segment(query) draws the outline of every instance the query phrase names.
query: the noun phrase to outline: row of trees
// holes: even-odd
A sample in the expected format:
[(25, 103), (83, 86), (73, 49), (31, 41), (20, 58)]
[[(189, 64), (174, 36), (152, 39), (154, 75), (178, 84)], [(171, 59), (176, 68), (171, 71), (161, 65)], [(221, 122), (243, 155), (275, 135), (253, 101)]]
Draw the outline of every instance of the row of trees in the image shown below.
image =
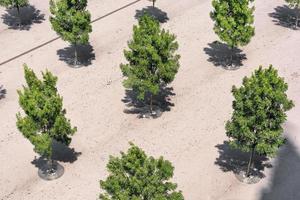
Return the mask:
[[(244, 78), (243, 85), (239, 88), (233, 87), (232, 92), (235, 98), (233, 105), (234, 112), (231, 119), (226, 125), (226, 133), (232, 140), (230, 145), (243, 151), (251, 152), (251, 155), (246, 175), (250, 177), (253, 157), (254, 153), (270, 156), (275, 155), (277, 150), (284, 142), (282, 125), (286, 118), (285, 112), (293, 107), (293, 102), (286, 97), (287, 85), (271, 65), (268, 69), (258, 68), (250, 78)], [(123, 83), (125, 87), (136, 91), (140, 100), (145, 100), (146, 95), (150, 95), (150, 111), (152, 112), (152, 98), (167, 84), (173, 81), (179, 68), (179, 56), (176, 52), (178, 44), (174, 35), (165, 30), (160, 28), (159, 22), (150, 16), (144, 15), (139, 19), (139, 23), (133, 29), (133, 38), (128, 44), (129, 50), (123, 51), (128, 63), (119, 65), (123, 74), (126, 78)], [(34, 146), (35, 151), (49, 160), (50, 173), (56, 172), (52, 160), (52, 142), (57, 141), (69, 146), (71, 137), (76, 131), (76, 127), (72, 127), (70, 122), (65, 116), (66, 112), (63, 108), (62, 98), (57, 92), (56, 86), (57, 78), (48, 71), (43, 74), (43, 80), (39, 80), (32, 70), (24, 66), (26, 85), (18, 92), (20, 105), (24, 111), (24, 117), (18, 112), (17, 117), (17, 126), (20, 131)], [(148, 158), (142, 150), (133, 145), (126, 154), (122, 153), (122, 158), (111, 158), (107, 167), (111, 173), (106, 181), (101, 181), (101, 187), (107, 191), (99, 197), (105, 199), (130, 199), (142, 196), (148, 199), (183, 199), (181, 192), (175, 192), (176, 185), (166, 182), (173, 174), (173, 166), (162, 158), (157, 160), (152, 157)], [(248, 7), (249, 0), (234, 7), (235, 0), (223, 1), (214, 0), (213, 4), (216, 9), (211, 15), (216, 22), (215, 30), (218, 35), (232, 47), (247, 44), (254, 33), (253, 22), (253, 9)], [(88, 42), (88, 35), (91, 31), (90, 20), (90, 15), (86, 10), (86, 1), (61, 0), (56, 2), (51, 1), (50, 5), (52, 16), (50, 20), (53, 27), (63, 39), (70, 41), (74, 46)], [(221, 13), (229, 18), (223, 19)], [(228, 16), (228, 10), (232, 10)], [(126, 178), (130, 173), (130, 179)]]

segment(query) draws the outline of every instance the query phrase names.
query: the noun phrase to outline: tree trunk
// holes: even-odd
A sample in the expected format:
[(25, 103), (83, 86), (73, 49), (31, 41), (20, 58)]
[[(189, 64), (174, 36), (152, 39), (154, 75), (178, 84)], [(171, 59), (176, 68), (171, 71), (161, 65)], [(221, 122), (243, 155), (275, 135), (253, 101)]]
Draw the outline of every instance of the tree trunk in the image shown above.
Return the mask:
[(153, 7), (155, 7), (155, 0), (152, 0), (153, 3)]
[(17, 11), (19, 21), (19, 25), (20, 27), (22, 23), (20, 13), (20, 8), (19, 4), (16, 5)]
[(230, 67), (232, 67), (233, 63), (233, 48), (235, 47), (231, 46), (230, 49)]
[(296, 30), (298, 26), (299, 12), (298, 14), (299, 10), (297, 9), (299, 9), (297, 5), (295, 8), (296, 18), (295, 24), (295, 28)]
[(77, 65), (78, 61), (77, 49), (77, 45), (75, 42), (74, 47), (74, 65)]
[(255, 146), (253, 146), (251, 150), (251, 154), (247, 169), (246, 176), (249, 177), (251, 173), (250, 174), (252, 167), (254, 154), (255, 150)]
[(154, 95), (150, 94), (150, 112), (152, 115), (153, 111), (153, 96)]

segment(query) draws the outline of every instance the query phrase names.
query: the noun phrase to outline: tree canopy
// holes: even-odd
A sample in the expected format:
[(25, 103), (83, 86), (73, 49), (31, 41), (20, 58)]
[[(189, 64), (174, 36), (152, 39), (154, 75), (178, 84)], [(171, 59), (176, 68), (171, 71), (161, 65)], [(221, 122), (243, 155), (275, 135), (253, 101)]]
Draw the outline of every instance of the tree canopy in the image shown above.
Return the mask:
[(76, 132), (76, 128), (72, 127), (69, 120), (65, 117), (66, 111), (63, 107), (62, 98), (58, 93), (56, 87), (57, 77), (53, 76), (51, 72), (42, 73), (43, 80), (39, 80), (34, 72), (25, 64), (24, 69), (27, 86), (23, 86), (23, 90), (18, 90), (19, 98), (19, 103), (24, 112), (25, 116), (21, 116), (21, 112), (17, 114), (17, 127), (24, 137), (28, 139), (34, 146), (34, 150), (39, 154), (48, 158), (51, 158), (52, 154), (52, 142), (55, 140), (69, 146), (71, 140), (71, 136)]
[(100, 195), (100, 199), (105, 200), (118, 200), (123, 199), (141, 200), (145, 199), (158, 200), (183, 200), (184, 198), (181, 192), (182, 191), (176, 192), (177, 185), (169, 181), (173, 175), (174, 168), (170, 162), (161, 157), (158, 160), (152, 157), (148, 157), (143, 150), (132, 144), (127, 153), (121, 152), (121, 157), (110, 157), (107, 167), (109, 172), (109, 175), (105, 181), (100, 181), (101, 188), (106, 192)]
[(219, 38), (232, 48), (235, 47), (247, 45), (250, 41), (255, 32), (253, 27), (254, 17), (253, 13), (254, 11), (254, 7), (249, 7), (249, 4), (254, 0), (213, 0), (212, 3), (214, 10), (210, 13), (211, 17), (215, 23), (214, 28), (215, 33), (219, 36)]
[(129, 64), (121, 64), (121, 68), (123, 75), (128, 78), (123, 83), (126, 88), (130, 88), (138, 93), (138, 99), (143, 100), (147, 94), (156, 95), (160, 92), (161, 86), (172, 82), (179, 68), (179, 60), (180, 56), (174, 53), (178, 48), (178, 43), (175, 41), (176, 37), (165, 30), (160, 28), (159, 22), (149, 15), (145, 14), (139, 19), (139, 23), (133, 27), (133, 39), (128, 44), (129, 50), (124, 50), (124, 54)]
[(243, 85), (239, 88), (233, 85), (232, 92), (234, 97), (233, 106), (233, 112), (231, 120), (226, 123), (226, 134), (231, 140), (231, 146), (238, 148), (246, 152), (255, 152), (261, 155), (274, 156), (279, 148), (284, 142), (285, 140), (282, 134), (283, 132), (282, 124), (286, 121), (286, 111), (290, 110), (293, 106), (292, 100), (289, 100), (286, 93), (288, 86), (284, 81), (284, 79), (278, 76), (277, 70), (270, 66), (266, 70), (261, 67), (254, 72), (250, 78), (246, 77), (243, 80)]

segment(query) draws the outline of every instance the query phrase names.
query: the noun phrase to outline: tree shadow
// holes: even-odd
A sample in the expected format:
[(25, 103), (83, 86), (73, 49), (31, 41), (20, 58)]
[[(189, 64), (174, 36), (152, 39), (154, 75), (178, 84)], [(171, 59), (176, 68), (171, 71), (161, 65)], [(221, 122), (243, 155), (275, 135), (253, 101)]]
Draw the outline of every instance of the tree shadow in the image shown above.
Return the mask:
[(5, 98), (5, 97), (7, 93), (6, 89), (3, 88), (3, 86), (0, 86), (0, 100), (4, 98)]
[(160, 23), (164, 23), (168, 21), (169, 19), (168, 15), (167, 14), (167, 13), (156, 7), (150, 6), (146, 7), (148, 8), (144, 8), (141, 10), (136, 10), (136, 11), (135, 17), (137, 20), (145, 14), (147, 14), (153, 17), (159, 21)]
[(59, 56), (59, 60), (66, 62), (69, 66), (74, 67), (78, 67), (87, 66), (91, 65), (93, 60), (95, 60), (95, 55), (93, 47), (89, 44), (85, 45), (77, 45), (78, 61), (76, 65), (74, 62), (75, 58), (74, 51), (75, 53), (75, 49), (74, 45), (72, 45), (63, 49), (61, 49), (57, 50), (57, 55)]
[[(67, 163), (72, 163), (76, 161), (81, 154), (81, 152), (77, 152), (73, 149), (75, 148), (70, 148), (67, 146), (59, 142), (54, 141), (52, 145), (53, 150), (52, 159), (56, 161)], [(45, 165), (47, 161), (47, 160), (45, 157), (41, 156), (39, 158), (35, 158), (31, 163), (36, 167), (40, 169), (42, 169)]]
[(18, 16), (17, 9), (15, 8), (10, 9), (6, 9), (6, 13), (2, 15), (3, 23), (9, 26), (9, 29), (22, 30), (30, 30), (31, 26), (34, 24), (38, 24), (45, 20), (45, 15), (43, 14), (41, 14), (40, 10), (38, 10), (34, 7), (36, 6), (29, 5), (21, 8), (20, 7), (20, 11), (21, 23), (20, 25), (20, 20)]
[[(216, 158), (215, 164), (218, 165), (223, 172), (233, 172), (234, 174), (238, 174), (242, 168), (243, 169), (247, 165), (250, 157), (250, 153), (243, 152), (237, 149), (235, 149), (231, 148), (228, 141), (224, 141), (224, 143), (223, 144), (219, 144), (215, 146), (218, 150), (219, 154), (219, 158)], [(254, 156), (254, 160), (253, 162), (256, 173), (259, 178), (264, 178), (265, 176), (263, 172), (262, 171), (266, 168), (270, 168), (273, 166), (268, 162), (269, 160), (267, 157), (263, 156), (256, 155)]]
[[(209, 47), (204, 47), (204, 52), (209, 56), (208, 61), (213, 63), (216, 66), (220, 66), (224, 68), (224, 69), (233, 70), (238, 69), (242, 64), (243, 66), (242, 61), (247, 59), (246, 54), (244, 54), (241, 50), (237, 48), (233, 48), (233, 50), (231, 50), (229, 46), (223, 43), (216, 41), (213, 42), (208, 44)], [(230, 59), (232, 54), (233, 57), (232, 64)]]
[(300, 156), (295, 147), (291, 142), (287, 140), (286, 144), (280, 149), (278, 156), (274, 165), (274, 170), (271, 181), (269, 187), (262, 190), (262, 194), (260, 200), (296, 200), (300, 199)]
[[(137, 92), (133, 90), (126, 90), (125, 92), (125, 96), (122, 100), (126, 105), (127, 109), (124, 109), (124, 113), (129, 114), (137, 114), (139, 118), (142, 118), (144, 114), (149, 112), (149, 109), (150, 95), (146, 95), (145, 101), (142, 101), (138, 100), (137, 96)], [(158, 107), (161, 112), (163, 112), (170, 111), (174, 104), (174, 103), (169, 102), (171, 101), (170, 97), (175, 95), (175, 93), (173, 93), (173, 88), (171, 87), (164, 87), (162, 86), (159, 94), (155, 96), (153, 96), (153, 106), (154, 106)]]
[[(273, 13), (269, 13), (269, 16), (273, 18), (272, 22), (273, 21), (276, 25), (284, 26), (282, 27), (289, 28), (295, 30), (296, 16), (298, 11), (299, 12), (300, 12), (299, 10), (293, 9), (286, 5), (282, 6), (279, 6), (274, 9), (275, 10)], [(299, 26), (299, 22), (298, 20), (298, 24)]]

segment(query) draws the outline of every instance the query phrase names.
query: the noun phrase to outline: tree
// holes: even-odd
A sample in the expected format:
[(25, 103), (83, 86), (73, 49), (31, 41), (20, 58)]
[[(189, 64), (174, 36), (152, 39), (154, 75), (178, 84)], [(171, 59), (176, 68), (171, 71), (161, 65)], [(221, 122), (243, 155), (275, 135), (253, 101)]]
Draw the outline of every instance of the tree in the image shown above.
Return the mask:
[(212, 3), (214, 10), (210, 14), (212, 19), (215, 23), (214, 26), (214, 30), (221, 40), (225, 42), (231, 49), (230, 65), (232, 65), (233, 54), (233, 50), (235, 47), (247, 45), (250, 41), (255, 32), (253, 27), (254, 17), (253, 13), (254, 11), (254, 7), (249, 7), (249, 4), (254, 0), (213, 0)]
[(20, 23), (21, 25), (20, 9), (20, 8), (28, 5), (28, 0), (0, 0), (0, 5), (8, 8), (16, 8), (18, 13), (19, 21), (20, 19)]
[(176, 37), (163, 29), (161, 31), (159, 22), (147, 14), (140, 17), (138, 26), (133, 26), (133, 39), (128, 44), (129, 50), (125, 50), (124, 53), (125, 57), (129, 63), (120, 65), (123, 75), (127, 77), (123, 84), (125, 88), (130, 88), (137, 92), (139, 100), (144, 100), (146, 95), (150, 94), (150, 110), (152, 114), (153, 95), (157, 95), (160, 91), (162, 86), (172, 82), (179, 68), (179, 60), (180, 56), (174, 53), (178, 48), (178, 43), (175, 41)]
[(86, 10), (87, 4), (87, 0), (50, 0), (50, 11), (52, 15), (50, 18), (50, 20), (52, 27), (63, 40), (67, 41), (73, 45), (74, 45), (74, 64), (77, 65), (78, 58), (77, 57), (77, 45), (83, 45), (88, 44), (89, 40), (89, 33), (92, 32), (91, 17), (90, 13)]
[(295, 27), (299, 26), (298, 25), (299, 18), (299, 14), (300, 0), (285, 0), (290, 6), (291, 7), (295, 9), (296, 16)]
[(47, 158), (51, 165), (53, 165), (52, 154), (52, 143), (54, 140), (66, 145), (69, 145), (71, 141), (71, 136), (75, 133), (77, 129), (71, 127), (70, 121), (65, 116), (66, 112), (63, 108), (62, 97), (57, 92), (56, 84), (57, 80), (57, 77), (53, 76), (51, 72), (42, 73), (43, 80), (39, 80), (33, 71), (24, 64), (25, 79), (28, 86), (23, 86), (23, 90), (18, 90), (19, 98), (19, 103), (25, 114), (24, 118), (21, 113), (17, 113), (17, 127), (24, 137), (28, 139), (34, 146), (34, 151)]
[(244, 77), (242, 86), (238, 89), (233, 85), (232, 92), (235, 99), (233, 102), (233, 109), (234, 109), (231, 120), (226, 123), (226, 135), (232, 139), (230, 143), (232, 147), (240, 149), (246, 152), (251, 152), (246, 175), (249, 176), (252, 165), (254, 153), (261, 155), (274, 156), (281, 145), (283, 145), (285, 140), (282, 134), (283, 130), (282, 125), (286, 120), (286, 111), (290, 110), (294, 105), (292, 101), (288, 99), (286, 93), (288, 86), (284, 81), (284, 79), (278, 76), (278, 71), (271, 66), (266, 69), (262, 69), (262, 67), (255, 71), (250, 78)]
[(121, 152), (121, 158), (111, 156), (107, 165), (109, 176), (105, 181), (100, 181), (101, 188), (107, 192), (100, 194), (100, 199), (105, 200), (135, 199), (172, 200), (183, 200), (184, 198), (181, 192), (182, 191), (176, 192), (177, 185), (169, 181), (173, 175), (174, 168), (170, 162), (161, 157), (158, 160), (152, 157), (148, 157), (143, 150), (132, 144), (127, 153)]

